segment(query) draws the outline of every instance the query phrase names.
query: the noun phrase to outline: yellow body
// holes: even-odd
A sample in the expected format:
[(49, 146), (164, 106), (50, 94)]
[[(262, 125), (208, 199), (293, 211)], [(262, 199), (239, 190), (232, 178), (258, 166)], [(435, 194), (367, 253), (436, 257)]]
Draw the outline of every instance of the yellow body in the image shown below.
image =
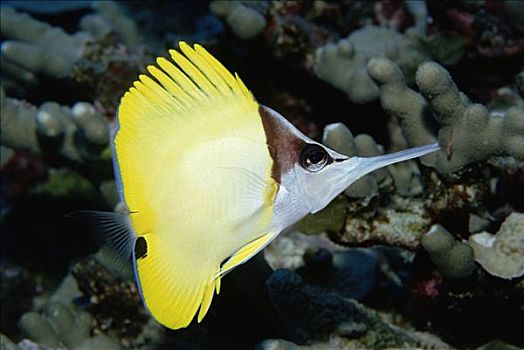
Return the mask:
[[(147, 245), (147, 254), (136, 259), (137, 276), (146, 306), (159, 322), (173, 329), (187, 327), (200, 307), (198, 321), (202, 319), (208, 310), (214, 291), (218, 293), (221, 275), (253, 255), (273, 234), (269, 229), (277, 185), (271, 177), (272, 161), (266, 143), (266, 137), (258, 111), (259, 105), (238, 77), (230, 74), (222, 65), (200, 46), (193, 48), (182, 42), (180, 47), (185, 56), (174, 50), (170, 51), (174, 63), (161, 57), (157, 61), (158, 66), (148, 66), (149, 76), (143, 75), (123, 97), (119, 109), (119, 129), (113, 139), (124, 198), (130, 213), (130, 219), (136, 235), (145, 238)], [(221, 262), (232, 256), (222, 267)]]

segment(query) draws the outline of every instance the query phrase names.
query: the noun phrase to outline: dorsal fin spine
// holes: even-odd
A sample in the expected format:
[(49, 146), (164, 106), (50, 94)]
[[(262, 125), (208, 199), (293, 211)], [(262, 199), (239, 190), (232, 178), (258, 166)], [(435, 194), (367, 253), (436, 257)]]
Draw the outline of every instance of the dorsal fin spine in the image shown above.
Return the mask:
[(185, 43), (181, 43), (180, 47), (182, 51), (190, 60), (194, 62), (198, 68), (210, 81), (217, 89), (218, 93), (223, 94), (223, 92), (229, 90), (229, 87), (222, 77), (201, 55)]
[(163, 89), (155, 82), (151, 78), (146, 75), (140, 75), (139, 79), (142, 84), (144, 88), (144, 92), (148, 98), (150, 98), (155, 101), (156, 107), (167, 113), (161, 115), (163, 116), (168, 115), (173, 112), (177, 110), (172, 108), (177, 105), (177, 101), (174, 99)]
[(176, 50), (169, 50), (172, 58), (200, 88), (207, 95), (211, 97), (218, 95), (216, 87), (204, 76), (200, 70), (195, 67), (189, 60)]
[(148, 70), (160, 83), (171, 95), (174, 98), (178, 101), (182, 109), (186, 109), (187, 106), (190, 101), (189, 100), (186, 93), (170, 78), (161, 70), (154, 66), (155, 65), (151, 65), (147, 67)]
[(160, 67), (193, 99), (198, 100), (204, 100), (205, 96), (203, 93), (186, 75), (173, 64), (165, 58), (161, 57), (157, 61)]
[(171, 94), (166, 90), (162, 88), (162, 86), (147, 75), (141, 75), (140, 78), (141, 82), (154, 94), (159, 98), (163, 106), (170, 110), (173, 108), (173, 104), (178, 110), (182, 109), (182, 106), (177, 98)]
[(235, 79), (231, 73), (214, 57), (203, 47), (199, 45), (195, 45), (195, 51), (198, 53), (213, 67), (229, 86), (234, 92), (236, 89), (236, 83)]

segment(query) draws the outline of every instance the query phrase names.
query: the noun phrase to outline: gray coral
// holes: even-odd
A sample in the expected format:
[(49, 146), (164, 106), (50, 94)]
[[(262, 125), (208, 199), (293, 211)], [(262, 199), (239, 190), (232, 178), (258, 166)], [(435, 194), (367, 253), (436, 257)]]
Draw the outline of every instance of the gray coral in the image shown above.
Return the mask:
[(72, 277), (68, 276), (64, 280), (61, 285), (47, 303), (44, 308), (43, 312), (29, 312), (24, 314), (20, 320), (19, 325), (24, 334), (45, 348), (64, 348), (72, 350), (79, 349), (122, 349), (118, 341), (100, 333), (91, 335), (93, 319), (88, 313), (80, 310), (75, 307), (71, 301), (80, 294), (76, 283)]
[(130, 17), (125, 14), (117, 2), (113, 1), (94, 1), (91, 5), (96, 12), (96, 13), (87, 15), (81, 18), (80, 23), (80, 27), (95, 38), (101, 38), (112, 32), (117, 33), (122, 39), (123, 43), (130, 47), (135, 47), (141, 44), (143, 40), (135, 23)]
[(416, 41), (391, 29), (373, 26), (368, 26), (353, 32), (346, 38), (336, 43), (331, 43), (317, 49), (315, 56), (314, 71), (318, 77), (346, 93), (351, 101), (357, 103), (369, 102), (379, 97), (379, 89), (373, 80), (369, 77), (366, 66), (370, 59), (377, 57), (387, 57), (398, 63), (404, 73), (408, 78), (410, 82), (414, 80), (414, 75), (417, 65), (430, 59), (419, 46)]
[(503, 223), (496, 235), (485, 232), (480, 233), (470, 236), (469, 241), (473, 248), (475, 253), (475, 260), (489, 273), (495, 276), (508, 279), (520, 277), (524, 275), (524, 213), (512, 213)]
[(1, 127), (0, 140), (2, 144), (13, 149), (24, 150), (37, 154), (48, 154), (59, 155), (71, 161), (81, 162), (100, 157), (109, 142), (109, 130), (108, 121), (98, 113), (93, 105), (85, 102), (78, 102), (71, 108), (62, 106), (55, 102), (46, 102), (38, 108), (26, 102), (6, 97), (4, 91), (0, 88)]
[(64, 346), (68, 349), (72, 350), (79, 349), (121, 349), (118, 342), (103, 335), (90, 336), (92, 318), (87, 313), (74, 310), (61, 303), (51, 303), (46, 306), (45, 312), (42, 314), (32, 312), (24, 314), (20, 321), (20, 326), (26, 335), (40, 344), (49, 348), (60, 348)]
[(235, 35), (242, 39), (250, 39), (256, 37), (263, 31), (267, 24), (266, 20), (263, 15), (253, 8), (249, 6), (249, 1), (246, 5), (240, 1), (212, 1), (210, 4), (210, 10), (216, 15), (224, 18), (232, 30)]
[(411, 147), (433, 142), (435, 138), (435, 120), (439, 123), (438, 138), (442, 151), (422, 158), (424, 162), (435, 167), (441, 174), (450, 175), (467, 165), (497, 155), (507, 155), (524, 160), (524, 110), (515, 107), (507, 110), (503, 117), (491, 116), (484, 106), (470, 102), (466, 96), (459, 91), (447, 71), (441, 66), (433, 62), (424, 63), (417, 69), (416, 80), (420, 94), (409, 88), (398, 66), (389, 59), (373, 59), (368, 65), (369, 74), (380, 87), (381, 101), (383, 108), (389, 113), (399, 118), (403, 134)]
[(464, 243), (456, 241), (450, 233), (443, 227), (439, 225), (433, 225), (429, 231), (421, 238), (421, 243), (425, 250), (429, 253), (431, 261), (436, 265), (443, 276), (451, 278), (460, 278), (470, 276), (475, 270), (475, 266), (473, 250), (470, 246)]
[(52, 26), (44, 22), (36, 20), (24, 13), (20, 13), (10, 7), (2, 6), (0, 23), (1, 33), (7, 40), (2, 43), (1, 47), (2, 67), (6, 62), (9, 67), (18, 67), (21, 75), (24, 80), (33, 73), (42, 73), (55, 78), (62, 78), (70, 75), (76, 62), (82, 57), (86, 45), (92, 38), (88, 33), (78, 32), (70, 35), (60, 28)]

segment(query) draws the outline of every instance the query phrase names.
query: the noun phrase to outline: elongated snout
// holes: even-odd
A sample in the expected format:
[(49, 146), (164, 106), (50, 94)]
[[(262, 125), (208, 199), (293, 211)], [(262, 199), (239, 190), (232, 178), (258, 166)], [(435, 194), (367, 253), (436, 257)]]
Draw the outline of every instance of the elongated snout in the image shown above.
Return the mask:
[(352, 157), (339, 159), (327, 169), (324, 175), (325, 182), (319, 186), (322, 192), (317, 194), (316, 198), (318, 205), (311, 213), (317, 212), (326, 206), (338, 195), (357, 180), (374, 171), (383, 167), (403, 161), (415, 158), (440, 150), (440, 146), (436, 143), (434, 143), (380, 156), (370, 157)]
[(347, 176), (345, 184), (341, 185), (343, 190), (360, 178), (378, 169), (403, 161), (415, 158), (440, 150), (439, 143), (435, 143), (408, 149), (393, 153), (374, 157), (355, 157), (348, 159), (347, 169)]

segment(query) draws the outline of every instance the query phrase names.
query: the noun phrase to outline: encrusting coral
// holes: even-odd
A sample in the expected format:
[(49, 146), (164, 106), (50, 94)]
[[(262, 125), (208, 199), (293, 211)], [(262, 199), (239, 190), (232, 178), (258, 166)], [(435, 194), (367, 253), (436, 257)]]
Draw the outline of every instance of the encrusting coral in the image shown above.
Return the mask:
[(369, 74), (380, 87), (381, 101), (383, 108), (389, 113), (399, 118), (403, 134), (411, 147), (435, 141), (435, 119), (441, 126), (438, 130), (438, 141), (442, 150), (435, 154), (423, 157), (423, 162), (434, 167), (439, 173), (449, 176), (469, 164), (486, 159), (495, 155), (507, 155), (524, 160), (524, 110), (515, 107), (508, 109), (503, 117), (491, 116), (484, 106), (470, 102), (466, 96), (459, 91), (447, 71), (441, 66), (433, 62), (424, 63), (417, 70), (416, 81), (420, 94), (408, 87), (401, 71), (395, 63), (388, 59), (378, 58), (370, 61), (368, 65)]
[(71, 161), (79, 162), (92, 160), (101, 157), (109, 142), (109, 128), (107, 119), (99, 114), (93, 105), (86, 102), (78, 102), (71, 108), (62, 106), (55, 102), (46, 102), (38, 108), (26, 102), (6, 97), (4, 91), (0, 88), (0, 97), (1, 127), (0, 140), (3, 145), (16, 149), (29, 151), (35, 154), (54, 155), (59, 155)]
[(506, 218), (496, 235), (485, 232), (480, 233), (470, 236), (469, 241), (474, 251), (475, 259), (486, 271), (492, 275), (506, 279), (517, 278), (524, 275), (524, 214), (514, 212)]

